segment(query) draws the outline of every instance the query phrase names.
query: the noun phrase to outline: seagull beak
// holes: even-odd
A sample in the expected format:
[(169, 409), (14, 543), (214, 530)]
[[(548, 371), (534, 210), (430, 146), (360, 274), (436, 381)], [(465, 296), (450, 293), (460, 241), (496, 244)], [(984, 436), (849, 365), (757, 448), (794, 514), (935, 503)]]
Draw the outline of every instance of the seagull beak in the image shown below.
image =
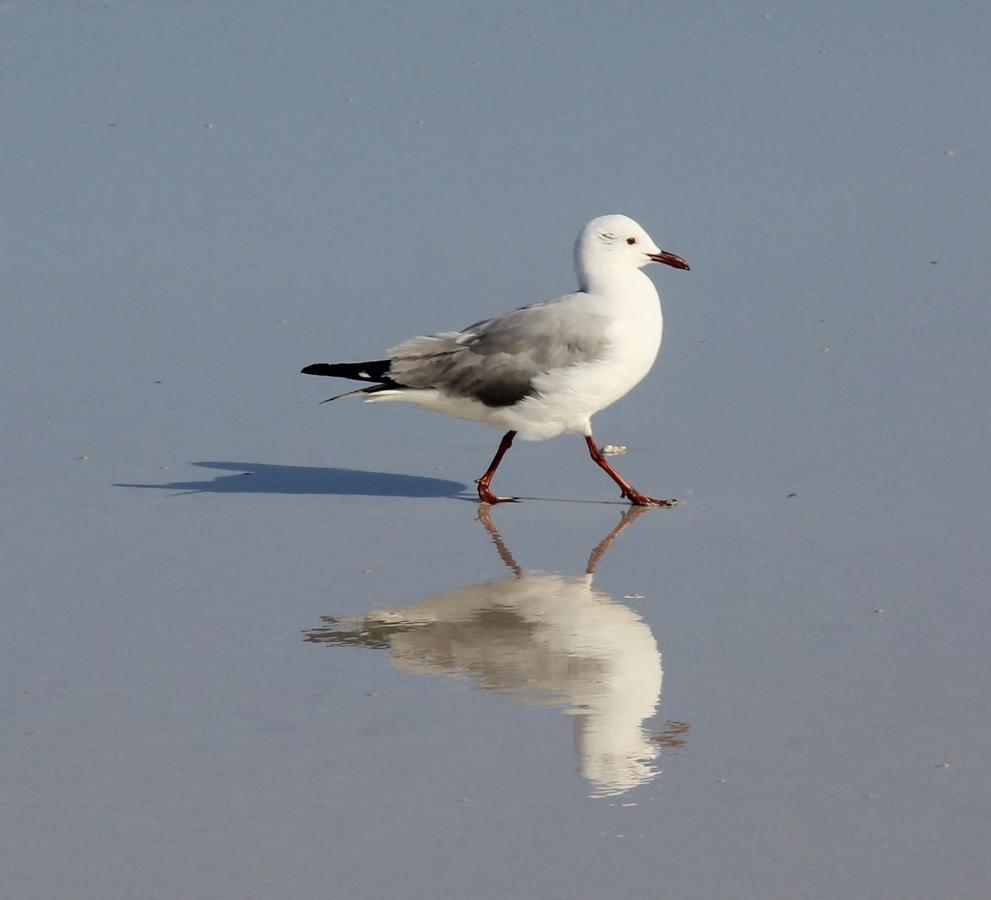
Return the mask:
[(660, 263), (680, 269), (686, 270), (690, 270), (689, 264), (681, 257), (673, 253), (663, 250), (656, 253), (651, 253), (647, 254), (649, 259), (653, 262)]

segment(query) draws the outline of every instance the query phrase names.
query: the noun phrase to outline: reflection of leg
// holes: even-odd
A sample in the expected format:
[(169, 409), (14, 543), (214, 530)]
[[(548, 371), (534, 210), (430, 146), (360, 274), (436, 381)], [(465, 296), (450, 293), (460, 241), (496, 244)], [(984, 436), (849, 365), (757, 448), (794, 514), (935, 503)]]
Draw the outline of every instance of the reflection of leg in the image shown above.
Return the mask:
[(485, 528), (494, 544), (501, 559), (514, 573), (517, 577), (521, 577), (524, 572), (515, 560), (511, 552), (505, 544), (500, 534), (495, 527), (491, 517), (489, 505), (479, 505), (477, 519)]
[(503, 436), (498, 449), (487, 470), (481, 478), (477, 480), (479, 500), (483, 503), (495, 504), (502, 502), (515, 502), (517, 498), (507, 497), (498, 497), (490, 491), (489, 487), (496, 470), (505, 454), (512, 444), (517, 432), (510, 430)]
[(633, 506), (624, 511), (618, 523), (607, 536), (603, 538), (590, 554), (586, 568), (586, 574), (592, 575), (595, 571), (595, 567), (612, 544), (624, 530), (632, 524), (639, 516), (647, 511), (649, 507), (641, 506)]
[(677, 500), (668, 500), (653, 498), (638, 491), (614, 469), (596, 445), (591, 434), (585, 437), (592, 458), (614, 481), (620, 487), (622, 496), (629, 500), (635, 506), (647, 506), (670, 507), (676, 504)]

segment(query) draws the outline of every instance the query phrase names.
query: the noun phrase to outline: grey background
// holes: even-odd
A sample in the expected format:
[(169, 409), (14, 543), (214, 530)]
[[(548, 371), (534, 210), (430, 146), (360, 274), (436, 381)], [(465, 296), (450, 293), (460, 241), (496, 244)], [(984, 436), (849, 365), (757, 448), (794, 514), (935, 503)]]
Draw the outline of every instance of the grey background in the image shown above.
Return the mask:
[[(564, 4), (236, 2), (10, 2), (0, 3), (2, 554), (2, 864), (0, 891), (6, 897), (981, 897), (989, 878), (987, 478), (991, 143), (987, 4)], [(618, 466), (639, 488), (686, 502), (639, 518), (600, 562), (595, 588), (643, 617), (663, 654), (663, 698), (649, 729), (689, 723), (685, 746), (663, 751), (655, 778), (619, 797), (593, 798), (576, 772), (569, 717), (457, 679), (407, 675), (382, 652), (306, 643), (323, 616), (356, 616), (505, 576), (468, 490), (496, 447), (496, 431), (402, 407), (316, 406), (333, 385), (296, 374), (306, 362), (371, 357), (409, 335), (447, 328), (572, 289), (571, 242), (583, 221), (608, 211), (629, 213), (694, 269), (652, 271), (665, 297), (665, 349), (647, 381), (595, 420), (599, 442), (629, 445)], [(525, 569), (576, 574), (623, 509), (575, 436), (514, 447), (495, 486), (534, 499), (493, 513), (508, 546)]]

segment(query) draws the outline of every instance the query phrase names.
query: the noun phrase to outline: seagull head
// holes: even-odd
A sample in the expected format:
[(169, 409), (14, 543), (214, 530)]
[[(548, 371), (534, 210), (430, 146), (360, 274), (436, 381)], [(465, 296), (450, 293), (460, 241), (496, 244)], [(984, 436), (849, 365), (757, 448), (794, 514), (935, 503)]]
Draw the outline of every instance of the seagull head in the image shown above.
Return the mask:
[(575, 262), (581, 284), (586, 288), (590, 275), (609, 269), (640, 268), (651, 263), (661, 263), (680, 269), (689, 270), (689, 265), (682, 257), (658, 247), (646, 231), (634, 220), (624, 215), (614, 214), (594, 218), (581, 229), (575, 244)]

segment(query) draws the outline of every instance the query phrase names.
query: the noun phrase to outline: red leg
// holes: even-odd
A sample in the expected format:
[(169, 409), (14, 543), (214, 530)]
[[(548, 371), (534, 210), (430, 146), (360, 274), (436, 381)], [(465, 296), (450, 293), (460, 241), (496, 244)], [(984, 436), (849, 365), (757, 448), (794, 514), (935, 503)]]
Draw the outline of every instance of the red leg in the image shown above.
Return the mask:
[(503, 436), (498, 449), (487, 470), (481, 478), (477, 480), (479, 498), (481, 502), (491, 504), (503, 502), (516, 502), (516, 498), (508, 497), (499, 497), (492, 493), (489, 487), (496, 470), (505, 454), (510, 449), (517, 432), (510, 430)]
[(646, 506), (673, 507), (678, 501), (653, 498), (639, 492), (614, 469), (596, 445), (591, 435), (586, 435), (586, 441), (592, 458), (614, 481), (620, 487), (622, 496), (629, 500), (635, 506)]

